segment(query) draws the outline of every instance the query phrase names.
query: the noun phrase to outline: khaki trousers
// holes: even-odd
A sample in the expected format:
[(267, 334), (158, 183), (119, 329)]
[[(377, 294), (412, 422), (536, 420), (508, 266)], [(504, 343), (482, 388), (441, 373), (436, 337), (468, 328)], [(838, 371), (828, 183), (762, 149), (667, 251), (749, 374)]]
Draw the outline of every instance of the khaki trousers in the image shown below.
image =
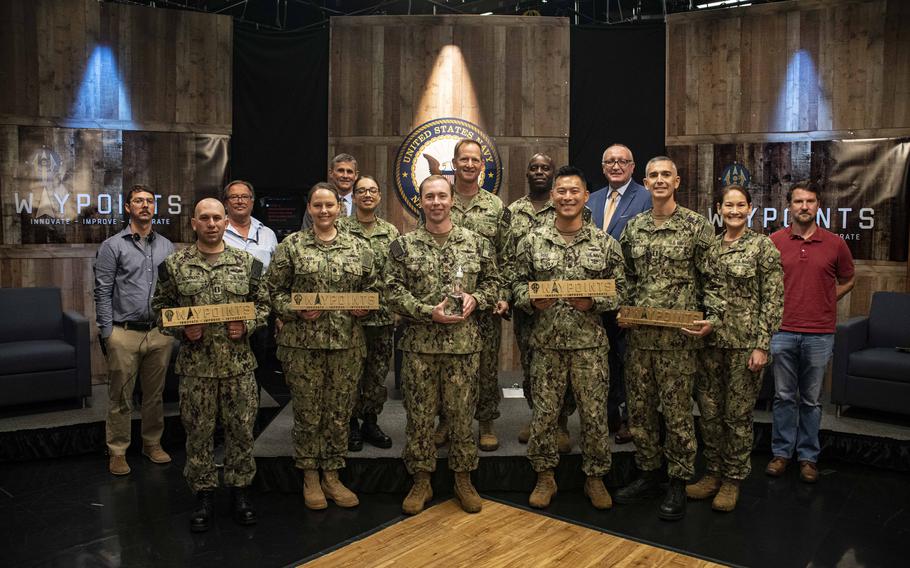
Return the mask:
[(113, 331), (107, 342), (107, 360), (109, 371), (109, 405), (106, 423), (106, 442), (110, 455), (124, 455), (130, 444), (131, 431), (132, 397), (137, 376), (141, 382), (142, 391), (141, 424), (143, 446), (159, 445), (164, 427), (162, 396), (174, 338), (161, 334), (157, 328), (148, 332), (129, 330), (114, 325)]

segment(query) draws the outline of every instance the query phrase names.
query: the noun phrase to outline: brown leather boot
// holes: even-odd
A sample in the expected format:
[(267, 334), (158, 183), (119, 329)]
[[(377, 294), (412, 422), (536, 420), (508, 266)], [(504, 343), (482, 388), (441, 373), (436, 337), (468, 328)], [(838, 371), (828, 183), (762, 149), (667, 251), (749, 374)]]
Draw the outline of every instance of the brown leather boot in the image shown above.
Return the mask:
[(718, 492), (712, 502), (712, 509), (716, 511), (725, 512), (733, 511), (737, 503), (739, 494), (739, 481), (724, 478)]
[(528, 423), (523, 426), (518, 435), (518, 439), (519, 443), (526, 444), (528, 443), (530, 436), (530, 424)]
[(548, 507), (552, 499), (557, 494), (557, 487), (554, 476), (554, 472), (552, 469), (538, 472), (536, 485), (529, 498), (529, 506), (536, 508), (544, 508)]
[(327, 508), (327, 502), (320, 484), (319, 474), (318, 470), (312, 469), (308, 470), (304, 470), (304, 483), (303, 494), (306, 507), (312, 510), (321, 510)]
[(131, 470), (126, 460), (125, 455), (111, 455), (109, 461), (109, 469), (110, 473), (117, 476), (121, 476), (129, 474)]
[(431, 477), (429, 472), (416, 472), (413, 477), (414, 481), (413, 485), (403, 502), (402, 509), (405, 514), (412, 515), (420, 513), (428, 502), (432, 499), (433, 495), (432, 489), (430, 481)]
[(483, 451), (495, 451), (499, 447), (498, 439), (493, 431), (493, 421), (481, 421), (479, 424), (479, 449)]
[(697, 500), (701, 500), (713, 497), (717, 494), (721, 486), (721, 480), (718, 475), (711, 473), (706, 473), (698, 482), (686, 485), (686, 494), (689, 499)]
[(470, 472), (455, 472), (455, 479), (454, 492), (464, 511), (468, 513), (477, 513), (481, 511), (482, 507), (482, 501), (475, 489), (471, 481)]
[(612, 508), (613, 502), (609, 493), (603, 484), (601, 477), (597, 476), (588, 476), (584, 486), (584, 494), (589, 497), (592, 504), (596, 509), (603, 510)]
[(434, 434), (434, 443), (437, 448), (443, 446), (448, 442), (449, 432), (449, 427), (447, 418), (441, 414)]
[(567, 454), (571, 452), (572, 444), (567, 424), (568, 416), (561, 414), (558, 419), (557, 444), (558, 452), (561, 454)]
[(323, 471), (323, 478), (321, 486), (323, 492), (326, 498), (335, 502), (339, 507), (350, 508), (359, 505), (359, 501), (356, 495), (343, 485), (339, 479), (337, 470), (330, 470), (328, 471)]

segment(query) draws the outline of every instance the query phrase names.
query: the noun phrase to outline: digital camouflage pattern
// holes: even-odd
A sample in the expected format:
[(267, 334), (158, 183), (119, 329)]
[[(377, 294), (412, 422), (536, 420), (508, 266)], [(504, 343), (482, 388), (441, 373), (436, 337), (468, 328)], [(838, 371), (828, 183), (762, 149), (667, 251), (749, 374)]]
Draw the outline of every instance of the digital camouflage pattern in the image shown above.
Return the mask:
[[(516, 308), (535, 315), (529, 344), (534, 348), (583, 349), (609, 345), (600, 314), (617, 309), (626, 288), (622, 253), (617, 242), (606, 233), (591, 225), (584, 225), (571, 244), (566, 243), (553, 224), (535, 229), (520, 242), (514, 265), (516, 277), (513, 283), (513, 297)], [(528, 281), (551, 280), (581, 280), (614, 279), (618, 295), (610, 297), (594, 297), (594, 307), (585, 313), (577, 310), (566, 301), (559, 300), (547, 310), (537, 311), (532, 306), (527, 285)]]
[[(496, 262), (502, 277), (499, 295), (490, 303), (493, 307), (498, 299), (509, 301), (510, 297), (511, 259), (514, 252), (514, 244), (511, 229), (511, 213), (496, 195), (481, 189), (467, 204), (463, 203), (456, 193), (451, 213), (453, 223), (467, 228), (486, 238), (493, 245), (496, 255)], [(483, 341), (480, 357), (480, 366), (478, 382), (478, 400), (475, 418), (479, 421), (488, 421), (497, 419), (500, 415), (498, 408), (502, 395), (498, 382), (499, 355), (502, 335), (501, 326), (501, 317), (486, 309), (477, 314), (477, 319)]]
[[(699, 351), (686, 349), (673, 351), (631, 348), (627, 353), (626, 367), (627, 406), (629, 414), (629, 426), (636, 448), (636, 464), (642, 471), (651, 471), (661, 468), (662, 454), (666, 459), (669, 476), (678, 479), (688, 479), (693, 475), (696, 450), (696, 442), (692, 412), (692, 393), (698, 361)], [(666, 435), (664, 447), (659, 446), (660, 415), (662, 413), (666, 427)]]
[(779, 251), (769, 237), (754, 232), (747, 228), (742, 236), (728, 247), (723, 246), (723, 234), (717, 236), (714, 241), (715, 249), (716, 269), (723, 283), (723, 295), (726, 301), (724, 324), (706, 338), (708, 345), (736, 349), (757, 348), (769, 352), (771, 336), (780, 329), (784, 298), (783, 273)]
[[(405, 448), (402, 456), (409, 474), (435, 471), (437, 456), (436, 448), (433, 440), (435, 418), (441, 409), (448, 419), (450, 444), (448, 455), (448, 467), (455, 472), (466, 472), (478, 469), (478, 449), (473, 435), (472, 418), (477, 402), (476, 380), (479, 362), (479, 353), (461, 354), (433, 354), (406, 351), (404, 355), (402, 370), (402, 388), (407, 415)], [(443, 407), (439, 410), (440, 399)]]
[(363, 418), (367, 414), (380, 414), (387, 399), (387, 389), (385, 384), (394, 350), (394, 325), (384, 326), (364, 326), (364, 331), (367, 355), (364, 362), (357, 392), (353, 417)]
[[(343, 230), (359, 238), (370, 247), (373, 255), (374, 271), (375, 275), (383, 275), (391, 243), (399, 237), (399, 232), (395, 226), (383, 219), (377, 217), (375, 225), (367, 236), (364, 227), (357, 219), (356, 214), (338, 219), (337, 228)], [(361, 319), (361, 325), (365, 327), (376, 326), (385, 326), (393, 323), (393, 317), (381, 297), (379, 310), (373, 311), (367, 316)], [(381, 280), (377, 281), (380, 293), (384, 292)]]
[(751, 471), (750, 459), (753, 442), (753, 409), (762, 384), (762, 371), (754, 373), (748, 369), (748, 362), (753, 349), (708, 348), (701, 351), (703, 370), (696, 382), (695, 392), (700, 412), (699, 422), (708, 472), (727, 479), (744, 480)]
[(377, 292), (375, 265), (370, 247), (363, 244), (361, 240), (341, 229), (331, 243), (320, 243), (312, 229), (292, 233), (277, 246), (266, 278), (274, 312), (285, 324), (278, 335), (277, 342), (279, 346), (297, 349), (364, 349), (364, 340), (360, 321), (347, 310), (324, 311), (318, 318), (309, 321), (298, 318), (297, 313), (290, 308), (291, 292)]
[(236, 376), (221, 378), (191, 376), (181, 376), (179, 390), (181, 419), (186, 433), (186, 459), (184, 475), (192, 491), (210, 490), (218, 487), (218, 474), (214, 458), (214, 437), (216, 422), (220, 421), (225, 433), (224, 476), (224, 485), (234, 487), (247, 487), (251, 484), (256, 472), (256, 464), (252, 454), (254, 438), (253, 430), (258, 408), (258, 387), (253, 373), (249, 372)]
[[(719, 329), (724, 310), (724, 301), (721, 295), (721, 281), (715, 271), (716, 262), (713, 246), (714, 236), (712, 226), (704, 217), (679, 205), (675, 211), (660, 227), (655, 224), (651, 209), (632, 218), (621, 235), (620, 242), (625, 263), (626, 293), (622, 304), (635, 306), (685, 310), (702, 311), (715, 329)], [(696, 349), (702, 347), (703, 339), (690, 337), (673, 328), (642, 326), (629, 330), (629, 348), (660, 350)]]
[(300, 349), (279, 347), (278, 356), (284, 367), (286, 380), (291, 392), (294, 417), (292, 436), (295, 452), (295, 466), (300, 469), (321, 469), (326, 471), (344, 468), (347, 449), (349, 422), (352, 415), (355, 389), (362, 369), (363, 359), (362, 350), (357, 348), (339, 349)]
[[(641, 470), (655, 470), (661, 466), (661, 454), (666, 458), (669, 476), (686, 480), (693, 475), (696, 445), (692, 412), (692, 396), (698, 356), (704, 340), (686, 335), (680, 329), (639, 326), (630, 329), (625, 374), (630, 429), (636, 448), (636, 461)], [(626, 269), (626, 292), (623, 305), (702, 311), (715, 330), (719, 329), (725, 306), (713, 248), (713, 230), (706, 218), (678, 205), (672, 215), (659, 226), (655, 223), (652, 209), (639, 214), (628, 223), (620, 238)], [(660, 448), (658, 407), (660, 407), (666, 424), (665, 448)]]
[[(483, 342), (477, 321), (477, 312), (493, 309), (501, 286), (493, 250), (488, 241), (470, 230), (454, 225), (445, 244), (439, 247), (423, 225), (413, 231), (396, 239), (391, 246), (385, 274), (388, 304), (391, 310), (408, 319), (398, 347), (405, 352), (463, 354), (481, 352)], [(463, 291), (472, 294), (477, 301), (477, 308), (468, 320), (455, 324), (437, 324), (432, 321), (432, 310), (451, 291), (453, 278), (459, 266), (463, 271)]]
[(570, 387), (577, 402), (581, 426), (582, 471), (589, 476), (601, 476), (610, 471), (611, 457), (606, 411), (609, 377), (607, 361), (608, 347), (604, 346), (581, 349), (565, 349), (535, 348), (531, 365), (533, 400), (533, 413), (528, 444), (528, 457), (535, 472), (539, 472), (555, 468), (559, 461), (557, 438), (558, 419), (566, 392)]
[(176, 374), (183, 376), (224, 378), (241, 375), (254, 370), (257, 364), (248, 339), (255, 330), (265, 325), (269, 312), (269, 296), (261, 276), (262, 264), (248, 253), (227, 246), (211, 267), (195, 245), (171, 254), (159, 267), (158, 283), (152, 303), (161, 332), (183, 339), (183, 327), (163, 327), (162, 312), (168, 308), (220, 304), (254, 302), (256, 307), (256, 319), (245, 322), (246, 334), (240, 342), (228, 338), (226, 323), (205, 324), (202, 337), (196, 342), (183, 341), (176, 362)]
[(364, 335), (360, 321), (347, 310), (324, 311), (314, 320), (303, 320), (290, 306), (292, 292), (377, 292), (373, 254), (368, 245), (340, 228), (332, 243), (323, 243), (317, 239), (312, 228), (292, 234), (279, 244), (272, 259), (267, 280), (275, 311), (285, 323), (277, 338), (277, 355), (284, 368), (286, 381), (291, 391), (294, 413), (293, 440), (295, 448), (295, 465), (301, 469), (337, 470), (343, 467), (350, 419), (353, 411), (354, 397), (366, 353)]
[(753, 410), (761, 385), (762, 372), (749, 372), (748, 363), (753, 349), (761, 349), (769, 353), (771, 336), (780, 328), (783, 309), (783, 275), (779, 252), (770, 239), (747, 228), (740, 238), (728, 246), (724, 246), (722, 233), (715, 238), (717, 266), (723, 280), (726, 304), (724, 325), (706, 338), (709, 345), (702, 353), (703, 370), (696, 382), (695, 392), (700, 411), (700, 425), (708, 471), (719, 476), (737, 480), (745, 479), (750, 471), (750, 458), (753, 441)]

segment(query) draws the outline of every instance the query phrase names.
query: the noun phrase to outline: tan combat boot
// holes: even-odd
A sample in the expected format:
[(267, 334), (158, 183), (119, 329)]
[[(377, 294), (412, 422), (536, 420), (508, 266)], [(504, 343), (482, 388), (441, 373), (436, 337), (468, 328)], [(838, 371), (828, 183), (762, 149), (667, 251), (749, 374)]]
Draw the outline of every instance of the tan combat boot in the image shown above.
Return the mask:
[(109, 469), (110, 473), (117, 476), (121, 476), (129, 474), (131, 470), (126, 460), (125, 455), (111, 455), (109, 459)]
[(413, 477), (414, 481), (413, 485), (403, 502), (402, 509), (405, 514), (412, 515), (420, 513), (424, 508), (427, 502), (431, 500), (433, 496), (429, 472), (416, 472)]
[(518, 438), (519, 443), (526, 444), (528, 443), (530, 436), (530, 424), (528, 423), (519, 431)]
[(170, 455), (164, 451), (160, 445), (143, 446), (142, 454), (155, 464), (164, 464), (169, 463), (173, 460)]
[(539, 472), (538, 471), (536, 484), (529, 498), (529, 506), (536, 508), (544, 508), (548, 507), (552, 499), (557, 494), (557, 487), (554, 476), (554, 471), (551, 469)]
[(739, 480), (724, 479), (717, 494), (712, 502), (712, 509), (716, 511), (725, 512), (733, 511), (737, 503), (739, 494)]
[(603, 484), (601, 477), (595, 476), (588, 476), (584, 486), (584, 494), (589, 497), (592, 504), (596, 509), (603, 510), (612, 508), (613, 505), (612, 498)]
[(482, 507), (482, 501), (475, 489), (471, 481), (470, 472), (455, 472), (455, 479), (454, 492), (464, 511), (468, 513), (477, 513), (481, 511)]
[(439, 419), (434, 435), (434, 443), (437, 448), (443, 446), (448, 442), (449, 430), (448, 419), (444, 416), (440, 414)]
[(318, 470), (312, 469), (304, 470), (304, 484), (303, 493), (306, 507), (312, 510), (321, 510), (327, 508), (327, 502), (325, 496), (321, 487)]
[(571, 452), (572, 444), (567, 424), (568, 416), (560, 414), (558, 421), (557, 444), (559, 454), (567, 454)]
[(493, 431), (493, 421), (481, 421), (479, 424), (479, 449), (483, 451), (494, 451), (499, 447), (498, 439)]
[(721, 486), (721, 481), (720, 477), (712, 473), (706, 473), (698, 482), (686, 485), (686, 494), (689, 499), (698, 500), (706, 499), (716, 495)]
[(337, 470), (323, 471), (323, 478), (321, 486), (326, 498), (335, 502), (338, 507), (349, 508), (359, 505), (359, 501), (356, 495), (343, 485), (339, 479)]

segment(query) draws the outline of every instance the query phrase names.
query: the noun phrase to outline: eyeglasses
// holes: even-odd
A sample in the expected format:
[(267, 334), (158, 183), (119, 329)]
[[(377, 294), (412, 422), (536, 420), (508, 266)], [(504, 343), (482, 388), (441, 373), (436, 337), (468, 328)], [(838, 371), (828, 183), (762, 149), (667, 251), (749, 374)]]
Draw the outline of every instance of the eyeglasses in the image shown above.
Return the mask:
[(602, 161), (602, 165), (610, 167), (617, 165), (624, 168), (633, 163), (633, 160), (621, 159), (614, 159)]
[(133, 198), (130, 202), (131, 204), (139, 206), (146, 204), (151, 205), (155, 203), (155, 198)]
[(250, 195), (231, 195), (227, 197), (227, 200), (232, 201), (239, 201), (243, 202), (248, 201), (250, 201), (254, 198)]
[(370, 187), (366, 188), (358, 188), (354, 190), (355, 195), (364, 195), (368, 193), (371, 195), (379, 195), (380, 191), (378, 187)]

